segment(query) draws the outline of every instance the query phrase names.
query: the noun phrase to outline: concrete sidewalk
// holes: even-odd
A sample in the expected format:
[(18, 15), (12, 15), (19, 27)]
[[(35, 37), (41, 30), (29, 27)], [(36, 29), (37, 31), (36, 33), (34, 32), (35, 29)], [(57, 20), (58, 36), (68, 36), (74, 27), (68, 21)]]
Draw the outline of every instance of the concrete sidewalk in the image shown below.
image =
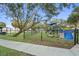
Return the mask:
[(79, 44), (77, 44), (71, 49), (70, 50), (77, 56), (79, 56)]
[[(25, 52), (33, 55), (40, 56), (75, 56), (77, 54), (73, 54), (75, 53), (71, 51), (74, 51), (70, 49), (58, 48), (54, 47), (50, 47), (46, 46), (33, 44), (20, 42), (12, 41), (0, 39), (0, 45), (8, 48), (15, 49), (16, 50)], [(78, 53), (78, 55), (79, 55), (79, 54)]]

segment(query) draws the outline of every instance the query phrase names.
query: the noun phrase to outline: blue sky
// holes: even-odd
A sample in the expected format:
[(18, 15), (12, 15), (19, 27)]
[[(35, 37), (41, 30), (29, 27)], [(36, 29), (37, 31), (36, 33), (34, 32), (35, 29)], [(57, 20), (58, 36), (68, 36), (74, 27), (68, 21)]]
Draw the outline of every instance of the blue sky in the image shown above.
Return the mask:
[[(67, 20), (68, 16), (72, 13), (73, 9), (72, 6), (71, 8), (67, 9), (69, 8), (66, 8), (62, 11), (61, 11), (59, 15), (52, 18), (60, 19)], [(5, 18), (7, 17), (3, 14), (5, 13), (0, 13), (0, 22), (5, 22), (7, 26), (8, 27), (12, 27), (11, 24), (11, 19), (9, 18)], [(79, 4), (76, 5), (79, 6)]]
[(61, 11), (59, 15), (54, 17), (55, 18), (60, 19), (67, 20), (68, 16), (72, 13), (73, 9), (73, 8), (68, 9), (67, 7), (66, 9), (62, 10), (64, 11)]

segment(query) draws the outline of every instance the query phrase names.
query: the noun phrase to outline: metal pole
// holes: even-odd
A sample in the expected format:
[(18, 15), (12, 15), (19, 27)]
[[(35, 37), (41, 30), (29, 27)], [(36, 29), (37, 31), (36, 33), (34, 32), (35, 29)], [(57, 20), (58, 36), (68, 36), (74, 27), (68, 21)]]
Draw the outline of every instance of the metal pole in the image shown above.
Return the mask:
[(76, 45), (76, 29), (75, 27), (74, 34), (74, 45)]
[(41, 32), (41, 42), (42, 40), (42, 30)]
[(77, 40), (76, 38), (78, 44), (78, 28), (76, 32), (77, 36)]
[(25, 39), (25, 30), (23, 33), (23, 39)]

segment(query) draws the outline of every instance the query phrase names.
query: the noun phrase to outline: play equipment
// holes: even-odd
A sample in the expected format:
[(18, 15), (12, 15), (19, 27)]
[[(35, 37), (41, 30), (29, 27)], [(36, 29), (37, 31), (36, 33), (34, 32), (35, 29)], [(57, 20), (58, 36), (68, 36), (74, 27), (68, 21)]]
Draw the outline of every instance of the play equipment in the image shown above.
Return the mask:
[(49, 24), (50, 28), (48, 30), (48, 34), (49, 32), (48, 36), (51, 37), (60, 37), (58, 36), (59, 32), (59, 25), (58, 27), (57, 23), (51, 23)]

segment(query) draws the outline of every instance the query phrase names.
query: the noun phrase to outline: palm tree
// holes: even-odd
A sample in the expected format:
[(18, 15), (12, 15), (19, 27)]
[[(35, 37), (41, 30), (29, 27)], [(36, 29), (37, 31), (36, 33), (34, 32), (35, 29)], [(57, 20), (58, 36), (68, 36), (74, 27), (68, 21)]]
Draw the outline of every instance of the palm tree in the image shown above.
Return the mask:
[[(78, 43), (78, 32), (77, 28), (79, 20), (79, 6), (78, 6), (74, 8), (73, 12), (68, 19), (68, 21), (70, 24), (74, 24), (75, 28), (75, 29), (74, 37), (75, 41), (73, 41)], [(76, 44), (75, 42), (74, 44)], [(76, 42), (76, 40), (77, 40), (77, 41)]]
[(74, 25), (75, 29), (74, 36), (74, 43), (75, 45), (77, 41), (78, 44), (77, 37), (78, 39), (77, 34), (78, 34), (77, 29), (77, 25), (79, 21), (79, 14), (77, 13), (72, 13), (69, 17), (67, 21), (68, 23)]

